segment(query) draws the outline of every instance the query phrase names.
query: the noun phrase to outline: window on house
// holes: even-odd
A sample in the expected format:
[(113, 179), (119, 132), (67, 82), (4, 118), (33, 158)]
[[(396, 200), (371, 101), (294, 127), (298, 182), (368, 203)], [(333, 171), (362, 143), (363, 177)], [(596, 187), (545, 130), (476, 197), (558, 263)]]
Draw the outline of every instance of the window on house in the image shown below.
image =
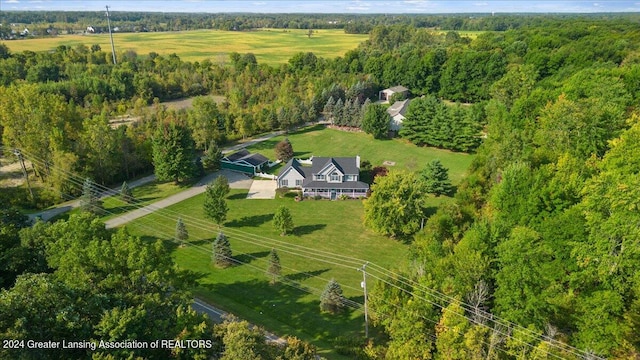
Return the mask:
[(296, 180), (295, 181), (295, 185), (297, 186), (301, 186), (302, 184), (302, 180), (298, 179)]
[(317, 178), (315, 179), (321, 181), (325, 180), (325, 175), (319, 175), (319, 174), (315, 176)]
[(335, 182), (339, 182), (340, 180), (340, 176), (339, 174), (334, 172), (330, 176), (330, 181)]
[(288, 185), (288, 181), (287, 179), (283, 179), (282, 181), (281, 179), (281, 186), (283, 187), (287, 187)]

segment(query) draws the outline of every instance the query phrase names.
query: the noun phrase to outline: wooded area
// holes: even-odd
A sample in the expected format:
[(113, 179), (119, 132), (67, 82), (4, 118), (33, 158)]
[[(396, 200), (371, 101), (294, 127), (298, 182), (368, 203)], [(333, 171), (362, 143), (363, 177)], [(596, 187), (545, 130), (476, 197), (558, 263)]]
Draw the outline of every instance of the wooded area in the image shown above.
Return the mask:
[[(40, 207), (57, 201), (60, 194), (75, 195), (60, 169), (89, 177), (102, 184), (119, 182), (151, 169), (155, 142), (163, 131), (189, 135), (197, 151), (203, 151), (212, 139), (218, 143), (327, 117), (327, 103), (343, 104), (362, 104), (380, 89), (401, 84), (410, 89), (414, 100), (400, 135), (415, 143), (477, 153), (468, 177), (456, 188), (455, 203), (443, 206), (422, 225), (414, 219), (381, 233), (413, 237), (411, 255), (397, 270), (398, 277), (379, 281), (369, 298), (374, 322), (386, 334), (374, 342), (366, 357), (467, 359), (538, 358), (586, 358), (593, 356), (630, 359), (640, 357), (640, 237), (638, 222), (640, 155), (640, 33), (637, 15), (606, 18), (592, 17), (495, 17), (510, 31), (481, 33), (473, 40), (452, 31), (444, 34), (406, 24), (371, 27), (370, 40), (341, 58), (323, 59), (309, 53), (293, 57), (289, 63), (277, 68), (258, 64), (252, 54), (233, 54), (227, 66), (209, 62), (185, 63), (176, 55), (118, 53), (118, 65), (109, 64), (111, 54), (98, 48), (62, 47), (51, 53), (0, 53), (0, 119), (4, 149), (16, 147), (45, 161), (34, 168), (37, 175), (50, 189), (36, 194)], [(2, 317), (0, 328), (5, 333), (32, 336), (28, 329), (14, 327), (20, 322), (3, 314), (40, 315), (15, 306), (28, 289), (54, 288), (54, 292), (37, 291), (43, 301), (62, 307), (54, 294), (82, 291), (93, 297), (100, 291), (121, 299), (133, 326), (142, 326), (150, 314), (135, 309), (143, 299), (131, 298), (127, 288), (109, 293), (114, 285), (98, 257), (96, 266), (78, 273), (67, 258), (76, 252), (92, 261), (101, 248), (117, 253), (130, 251), (128, 243), (140, 243), (123, 232), (113, 234), (93, 229), (89, 218), (80, 218), (17, 232), (2, 231), (13, 252), (24, 251), (38, 261), (15, 264), (12, 278), (3, 277)], [(101, 319), (84, 314), (91, 322), (76, 321), (60, 331), (113, 335), (118, 308), (110, 308)], [(169, 270), (151, 281), (159, 311), (175, 310), (174, 297), (183, 294), (160, 291), (176, 280)], [(165, 110), (157, 101), (208, 94), (225, 95), (226, 101), (219, 105), (201, 97), (189, 111)], [(65, 227), (74, 221), (87, 223), (84, 235), (92, 239), (97, 253), (88, 253)], [(130, 126), (111, 127), (108, 119), (131, 109), (141, 119)], [(30, 205), (27, 192), (3, 194), (5, 204)], [(146, 250), (159, 269), (169, 269), (157, 246)], [(158, 330), (174, 331), (183, 314), (173, 312)], [(417, 174), (394, 171), (391, 176), (410, 184)], [(21, 237), (39, 231), (46, 233), (32, 242)], [(25, 275), (14, 281), (17, 274), (45, 270), (49, 275)], [(448, 106), (443, 100), (474, 104)], [(56, 243), (54, 233), (67, 240)], [(100, 286), (86, 287), (91, 280)], [(472, 26), (464, 21), (457, 28)]]

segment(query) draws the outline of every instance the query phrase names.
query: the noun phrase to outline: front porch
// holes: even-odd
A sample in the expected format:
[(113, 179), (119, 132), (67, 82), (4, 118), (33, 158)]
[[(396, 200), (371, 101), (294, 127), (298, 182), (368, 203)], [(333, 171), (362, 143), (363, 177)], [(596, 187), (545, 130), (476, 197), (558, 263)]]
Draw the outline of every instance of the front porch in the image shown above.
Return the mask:
[(303, 197), (312, 197), (321, 196), (319, 197), (335, 200), (339, 198), (344, 195), (350, 198), (357, 198), (366, 197), (367, 193), (367, 189), (347, 189), (349, 188), (342, 189), (320, 188), (303, 188)]

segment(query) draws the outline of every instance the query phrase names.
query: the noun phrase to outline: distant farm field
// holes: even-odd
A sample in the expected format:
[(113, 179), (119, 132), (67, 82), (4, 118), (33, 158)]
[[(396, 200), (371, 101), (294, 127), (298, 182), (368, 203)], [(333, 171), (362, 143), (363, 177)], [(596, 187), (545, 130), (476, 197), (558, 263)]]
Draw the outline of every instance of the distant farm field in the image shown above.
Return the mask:
[[(356, 47), (362, 42), (368, 39), (368, 35), (345, 34), (343, 30), (315, 30), (310, 39), (305, 30), (266, 29), (257, 31), (245, 32), (202, 30), (178, 32), (135, 33), (114, 33), (114, 41), (117, 53), (132, 50), (139, 55), (146, 55), (152, 51), (165, 56), (175, 52), (183, 61), (200, 61), (208, 59), (214, 62), (228, 61), (228, 56), (230, 52), (253, 53), (259, 62), (274, 65), (285, 63), (296, 53), (310, 51), (320, 57), (333, 58), (339, 56)], [(83, 44), (89, 47), (97, 43), (105, 52), (110, 52), (111, 46), (108, 34), (92, 34), (90, 35), (63, 35), (52, 38), (7, 41), (5, 43), (12, 52), (33, 51), (50, 51), (61, 45), (74, 46)]]

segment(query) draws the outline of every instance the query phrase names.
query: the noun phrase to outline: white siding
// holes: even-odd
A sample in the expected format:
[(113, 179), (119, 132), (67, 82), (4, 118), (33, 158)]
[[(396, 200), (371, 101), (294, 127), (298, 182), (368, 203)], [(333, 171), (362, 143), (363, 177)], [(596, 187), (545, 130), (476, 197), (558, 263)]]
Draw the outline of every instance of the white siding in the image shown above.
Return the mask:
[[(278, 186), (279, 188), (284, 187), (296, 187), (296, 180), (300, 180), (300, 181), (304, 180), (303, 176), (298, 173), (297, 171), (292, 168), (290, 168), (287, 172), (281, 175), (278, 179)], [(283, 185), (283, 180), (286, 180), (287, 185)]]

